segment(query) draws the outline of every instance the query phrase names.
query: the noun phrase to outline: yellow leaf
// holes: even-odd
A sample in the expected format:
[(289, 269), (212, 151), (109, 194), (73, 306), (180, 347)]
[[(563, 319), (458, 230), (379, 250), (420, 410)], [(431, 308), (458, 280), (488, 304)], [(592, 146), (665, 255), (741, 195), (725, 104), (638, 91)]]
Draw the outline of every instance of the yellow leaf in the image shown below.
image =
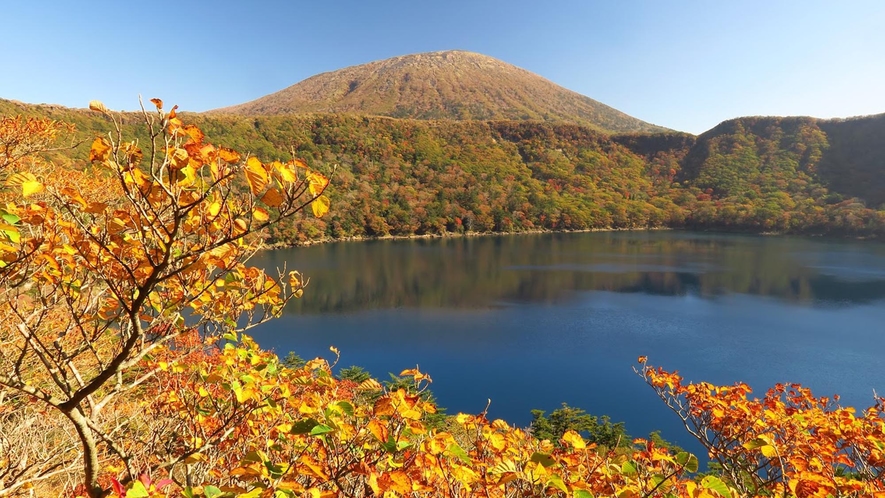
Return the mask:
[(105, 160), (109, 157), (110, 145), (107, 140), (101, 137), (97, 137), (93, 142), (91, 146), (89, 158), (90, 162), (100, 162)]
[(194, 184), (196, 180), (196, 170), (192, 166), (188, 165), (180, 170), (180, 180), (178, 181), (178, 185), (183, 186), (189, 186)]
[(321, 194), (325, 189), (328, 185), (329, 181), (327, 177), (315, 172), (313, 172), (308, 175), (309, 187), (309, 191), (312, 196), (317, 196)]
[(91, 100), (93, 101), (90, 101), (88, 106), (90, 110), (96, 111), (99, 112), (106, 113), (109, 111), (108, 110), (104, 104), (100, 101), (96, 100)]
[(280, 175), (281, 179), (285, 182), (289, 183), (293, 182), (297, 180), (297, 175), (294, 169), (294, 165), (291, 163), (286, 163), (274, 162), (273, 165)]
[(563, 434), (562, 439), (565, 442), (569, 444), (576, 449), (582, 449), (586, 448), (586, 443), (578, 433), (572, 430), (568, 430)]
[(43, 184), (38, 181), (34, 180), (30, 180), (22, 183), (22, 194), (24, 197), (28, 197), (37, 193), (41, 192), (44, 188)]
[(256, 196), (265, 189), (268, 183), (268, 175), (261, 162), (256, 157), (250, 157), (247, 161), (245, 168), (245, 175), (251, 191), (254, 196)]
[(763, 455), (767, 458), (773, 458), (777, 457), (777, 452), (775, 447), (771, 445), (765, 445), (760, 447), (760, 450)]
[(217, 202), (210, 204), (208, 211), (210, 215), (210, 216), (215, 217), (220, 213), (222, 207), (221, 203)]
[(498, 433), (491, 433), (488, 438), (489, 442), (494, 449), (498, 451), (503, 451), (506, 447), (506, 441), (503, 435)]
[(270, 218), (269, 213), (264, 209), (256, 206), (253, 210), (253, 219), (258, 222), (262, 223), (268, 221)]
[(312, 201), (311, 205), (313, 213), (315, 217), (319, 218), (326, 214), (329, 210), (330, 206), (330, 201), (325, 195), (321, 195)]

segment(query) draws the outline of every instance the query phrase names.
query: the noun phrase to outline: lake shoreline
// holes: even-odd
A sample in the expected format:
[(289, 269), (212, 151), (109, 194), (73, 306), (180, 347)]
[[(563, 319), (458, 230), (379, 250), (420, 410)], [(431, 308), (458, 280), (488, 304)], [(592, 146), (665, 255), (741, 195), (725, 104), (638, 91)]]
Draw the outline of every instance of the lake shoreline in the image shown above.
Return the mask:
[(450, 232), (443, 234), (423, 234), (372, 236), (354, 236), (339, 238), (326, 238), (295, 243), (293, 244), (281, 243), (265, 244), (262, 249), (281, 249), (303, 247), (341, 242), (355, 242), (378, 241), (435, 239), (448, 239), (499, 236), (554, 234), (594, 233), (599, 232), (650, 232), (680, 230), (680, 228), (662, 227), (649, 227), (645, 228), (597, 228), (577, 230), (530, 230), (514, 232), (466, 232), (462, 233)]
[(714, 233), (744, 235), (754, 235), (762, 237), (771, 237), (792, 236), (816, 239), (822, 238), (836, 240), (873, 241), (882, 241), (876, 236), (855, 236), (818, 233), (791, 233), (772, 231), (735, 230), (721, 229), (707, 229), (687, 227), (643, 227), (641, 228), (595, 228), (575, 230), (550, 230), (542, 229), (508, 232), (466, 232), (462, 233), (448, 232), (441, 234), (420, 234), (373, 236), (352, 236), (340, 238), (325, 238), (294, 243), (279, 242), (270, 244), (264, 244), (260, 250), (269, 250), (295, 248), (342, 242), (357, 242), (378, 241), (451, 239), (480, 237), (526, 235), (595, 233), (600, 232), (645, 232), (680, 231), (702, 233)]

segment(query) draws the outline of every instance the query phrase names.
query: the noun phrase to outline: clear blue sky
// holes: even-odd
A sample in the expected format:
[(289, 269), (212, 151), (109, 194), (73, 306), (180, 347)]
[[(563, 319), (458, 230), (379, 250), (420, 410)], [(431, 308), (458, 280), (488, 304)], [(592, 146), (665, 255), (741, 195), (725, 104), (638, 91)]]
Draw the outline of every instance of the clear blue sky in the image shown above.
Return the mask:
[(0, 54), (0, 98), (83, 107), (92, 99), (100, 99), (113, 109), (134, 109), (138, 94), (180, 104), (184, 110), (199, 111), (245, 102), (289, 86), (316, 73), (408, 53), (452, 49), (469, 50), (502, 59), (649, 122), (698, 134), (729, 118), (748, 115), (810, 115), (824, 118), (885, 113), (885, 0), (742, 0), (738, 1), (666, 0), (498, 0), (214, 1), (94, 1), (0, 0)]

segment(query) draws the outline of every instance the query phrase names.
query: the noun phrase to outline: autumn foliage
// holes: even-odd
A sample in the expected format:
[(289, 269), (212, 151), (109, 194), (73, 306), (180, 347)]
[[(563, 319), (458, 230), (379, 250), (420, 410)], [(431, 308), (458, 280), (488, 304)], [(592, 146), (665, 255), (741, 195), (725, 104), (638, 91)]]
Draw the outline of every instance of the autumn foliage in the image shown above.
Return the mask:
[(267, 162), (209, 142), (203, 132), (153, 100), (155, 110), (142, 112), (149, 141), (126, 141), (116, 116), (97, 101), (89, 106), (112, 122), (117, 132), (91, 141), (88, 170), (40, 162), (39, 153), (53, 146), (65, 127), (51, 121), (4, 120), (0, 141), (3, 206), (0, 214), (0, 495), (37, 494), (140, 497), (303, 496), (551, 496), (590, 497), (885, 496), (885, 401), (859, 414), (797, 386), (776, 386), (761, 399), (752, 399), (749, 387), (685, 383), (677, 374), (647, 366), (643, 357), (637, 371), (707, 449), (715, 469), (700, 475), (698, 458), (641, 439), (610, 447), (588, 443), (576, 430), (566, 430), (558, 440), (544, 440), (485, 414), (460, 414), (430, 423), (438, 408), (422, 394), (432, 379), (417, 368), (403, 371), (411, 386), (384, 388), (372, 378), (359, 383), (336, 377), (329, 363), (318, 358), (299, 368), (288, 368), (244, 333), (250, 328), (279, 314), (290, 299), (300, 297), (308, 280), (295, 270), (269, 275), (246, 264), (269, 228), (308, 209), (317, 219), (329, 211), (328, 178), (300, 160)]

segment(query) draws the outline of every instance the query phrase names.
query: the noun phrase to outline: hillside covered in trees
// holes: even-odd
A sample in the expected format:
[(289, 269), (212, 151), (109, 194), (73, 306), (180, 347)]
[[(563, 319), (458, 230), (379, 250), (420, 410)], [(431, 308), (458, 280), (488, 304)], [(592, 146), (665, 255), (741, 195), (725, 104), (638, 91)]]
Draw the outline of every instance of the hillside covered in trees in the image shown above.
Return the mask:
[[(268, 234), (271, 242), (285, 245), (327, 239), (460, 233), (662, 227), (847, 236), (880, 236), (885, 234), (885, 115), (830, 121), (807, 118), (741, 118), (728, 121), (699, 136), (677, 133), (611, 135), (577, 125), (529, 121), (466, 121), (397, 119), (344, 114), (301, 115), (248, 117), (189, 115), (212, 140), (270, 159), (304, 158), (313, 167), (333, 175), (330, 196), (336, 208), (323, 220), (304, 217), (275, 226)], [(0, 115), (33, 114), (75, 123), (81, 140), (110, 128), (109, 120), (81, 111), (0, 101)], [(124, 124), (136, 137), (140, 131)], [(133, 114), (123, 121), (139, 119)]]

